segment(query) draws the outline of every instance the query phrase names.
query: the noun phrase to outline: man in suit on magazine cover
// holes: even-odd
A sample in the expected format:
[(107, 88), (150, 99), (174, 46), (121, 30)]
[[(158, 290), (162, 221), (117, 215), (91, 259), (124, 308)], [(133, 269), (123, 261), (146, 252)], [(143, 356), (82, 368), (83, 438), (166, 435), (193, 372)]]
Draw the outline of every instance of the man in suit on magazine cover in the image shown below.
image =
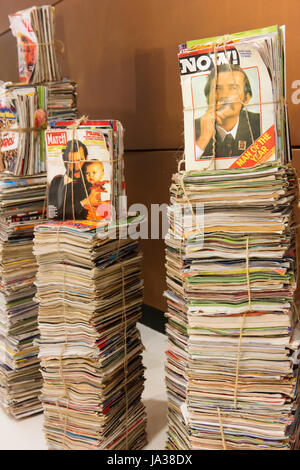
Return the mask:
[[(204, 89), (204, 93), (208, 104), (208, 108), (204, 115), (195, 120), (195, 127), (196, 159), (199, 160), (213, 154), (213, 135), (216, 128), (216, 134), (215, 155), (218, 157), (238, 157), (252, 144), (252, 135), (254, 142), (261, 135), (260, 122), (260, 114), (248, 111), (248, 120), (244, 106), (247, 105), (252, 97), (252, 91), (249, 79), (244, 70), (239, 65), (232, 65), (222, 64), (217, 67), (217, 83), (215, 83), (215, 68), (209, 75)], [(214, 100), (216, 100), (216, 114), (214, 111)], [(250, 126), (252, 131), (251, 137)]]
[(65, 175), (58, 175), (53, 178), (50, 184), (48, 198), (48, 214), (50, 219), (67, 220), (87, 220), (88, 211), (85, 206), (84, 200), (88, 197), (92, 203), (97, 203), (99, 199), (92, 201), (93, 194), (89, 194), (82, 170), (82, 166), (88, 158), (88, 151), (86, 146), (80, 140), (69, 140), (63, 154), (63, 159), (66, 170)]

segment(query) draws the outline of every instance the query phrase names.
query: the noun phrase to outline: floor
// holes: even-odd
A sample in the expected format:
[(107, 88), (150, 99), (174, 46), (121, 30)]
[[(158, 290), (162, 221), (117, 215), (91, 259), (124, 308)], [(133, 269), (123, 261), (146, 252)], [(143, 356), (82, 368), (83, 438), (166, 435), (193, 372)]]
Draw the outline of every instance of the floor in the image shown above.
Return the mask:
[[(143, 358), (144, 365), (146, 368), (145, 374), (147, 378), (143, 395), (143, 401), (147, 410), (148, 420), (147, 435), (148, 433), (148, 444), (144, 450), (163, 450), (165, 446), (167, 427), (167, 401), (164, 380), (164, 366), (166, 343), (166, 339), (164, 335), (146, 326), (139, 324), (143, 343), (145, 347)], [(45, 450), (47, 448), (42, 429), (43, 423), (43, 415), (38, 415), (21, 421), (17, 421), (9, 417), (0, 407), (0, 450)]]

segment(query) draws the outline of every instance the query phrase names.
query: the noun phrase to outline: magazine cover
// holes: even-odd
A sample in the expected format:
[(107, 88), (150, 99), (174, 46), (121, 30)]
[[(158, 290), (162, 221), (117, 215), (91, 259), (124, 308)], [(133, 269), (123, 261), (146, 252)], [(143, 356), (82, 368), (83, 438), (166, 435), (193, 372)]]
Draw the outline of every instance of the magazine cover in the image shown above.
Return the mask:
[(61, 80), (61, 75), (58, 64), (54, 36), (54, 7), (50, 5), (45, 5), (40, 7), (32, 7), (9, 15), (10, 26), (12, 33), (17, 39), (19, 73), (20, 81), (28, 83), (37, 83), (50, 81)]
[(36, 34), (32, 27), (31, 18), (31, 13), (32, 9), (29, 8), (8, 16), (9, 17), (12, 33), (17, 39), (19, 73), (20, 81), (28, 83), (31, 81), (37, 61), (37, 39)]
[(0, 173), (6, 170), (13, 173), (15, 167), (15, 163), (17, 159), (18, 137), (19, 137), (18, 133), (13, 133), (8, 129), (13, 129), (17, 127), (17, 117), (15, 109), (3, 94), (0, 94), (0, 149), (1, 153), (0, 166)]
[(111, 220), (111, 206), (113, 199), (113, 157), (112, 150), (109, 145), (109, 134), (96, 129), (86, 127), (77, 129), (74, 137), (73, 129), (49, 129), (45, 131), (47, 163), (48, 203), (48, 218), (59, 220), (85, 220), (102, 221), (106, 223)]
[[(281, 146), (285, 122), (279, 112), (280, 104), (279, 88), (280, 74), (272, 78), (272, 68), (276, 62), (262, 38), (255, 38), (246, 32), (246, 39), (235, 42), (232, 41), (214, 46), (200, 41), (191, 42), (180, 46), (179, 60), (184, 111), (185, 148), (186, 170), (198, 170), (213, 169), (212, 162), (217, 169), (249, 167), (257, 164), (282, 158), (283, 154)], [(274, 28), (265, 29), (272, 33)], [(278, 62), (280, 57), (276, 56)]]
[[(113, 158), (114, 162), (113, 169), (113, 192), (114, 196), (113, 203), (116, 213), (116, 219), (127, 217), (126, 192), (125, 178), (124, 171), (124, 143), (123, 139), (124, 135), (124, 130), (120, 121), (109, 119), (105, 119), (103, 120), (90, 120), (82, 122), (79, 128), (84, 128), (99, 129), (106, 137), (108, 148), (111, 148), (113, 152)], [(75, 123), (75, 121), (59, 121), (51, 123), (51, 127), (65, 128)]]
[[(14, 85), (5, 82), (0, 88), (0, 149), (1, 153), (0, 166), (0, 172), (4, 172), (17, 176), (21, 176), (37, 174), (45, 171), (45, 154), (43, 132), (46, 125), (46, 113), (47, 101), (46, 90), (44, 86)], [(14, 128), (19, 130), (14, 132)]]

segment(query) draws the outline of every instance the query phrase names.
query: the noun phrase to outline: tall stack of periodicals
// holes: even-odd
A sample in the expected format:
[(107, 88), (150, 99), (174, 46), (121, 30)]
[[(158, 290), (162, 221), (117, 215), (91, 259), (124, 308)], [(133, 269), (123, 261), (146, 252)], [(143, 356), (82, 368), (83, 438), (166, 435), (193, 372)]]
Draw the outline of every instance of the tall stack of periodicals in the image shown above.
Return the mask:
[(166, 381), (168, 393), (168, 449), (187, 449), (262, 450), (299, 448), (299, 364), (300, 344), (299, 313), (296, 308), (295, 293), (297, 279), (295, 218), (298, 196), (297, 176), (289, 161), (288, 127), (284, 104), (284, 28), (272, 27), (261, 30), (187, 43), (179, 47), (185, 124), (185, 171), (178, 169), (171, 184), (171, 204), (168, 212), (170, 227), (166, 238), (167, 300), (168, 305), (166, 331), (168, 338)]
[[(38, 346), (34, 343), (39, 334), (37, 321), (38, 307), (33, 299), (36, 291), (34, 283), (37, 269), (36, 261), (32, 251), (34, 226), (43, 220), (45, 208), (46, 182), (46, 172), (44, 136), (45, 123), (59, 119), (72, 119), (77, 116), (76, 101), (76, 84), (67, 79), (61, 81), (53, 44), (53, 8), (45, 6), (18, 12), (10, 18), (12, 30), (18, 39), (19, 73), (22, 84), (2, 83), (0, 91), (0, 143), (1, 147), (0, 170), (0, 258), (1, 265), (0, 280), (0, 405), (11, 415), (18, 419), (43, 411), (39, 396), (41, 391), (42, 381), (38, 356)], [(36, 20), (35, 26), (31, 28), (32, 10)], [(48, 32), (43, 31), (39, 21), (43, 23), (45, 29), (50, 28)], [(38, 47), (44, 50), (37, 53)]]
[[(114, 120), (88, 121), (79, 119), (76, 123), (59, 121), (56, 126), (46, 131), (46, 146), (48, 169), (48, 214), (54, 219), (35, 228), (34, 250), (38, 266), (36, 299), (39, 303), (40, 356), (43, 385), (41, 398), (44, 410), (44, 430), (48, 446), (52, 449), (88, 449), (135, 450), (143, 448), (146, 442), (146, 422), (145, 409), (141, 401), (144, 384), (144, 371), (141, 354), (143, 349), (139, 332), (136, 324), (141, 316), (143, 285), (141, 277), (141, 254), (138, 242), (129, 236), (142, 220), (139, 214), (126, 219), (122, 201), (125, 191), (123, 151), (123, 129), (121, 123)], [(63, 177), (60, 170), (64, 165), (67, 178)]]
[[(106, 231), (100, 232), (96, 228), (96, 224), (66, 221), (61, 223), (53, 221), (36, 227), (34, 250), (38, 263), (37, 286), (37, 298), (39, 302), (40, 356), (43, 379), (42, 400), (44, 411), (44, 431), (49, 449), (96, 450), (137, 450), (143, 448), (146, 443), (145, 427), (146, 423), (145, 409), (141, 401), (144, 384), (144, 369), (142, 365), (142, 343), (136, 323), (141, 316), (143, 282), (141, 278), (141, 255), (138, 242), (129, 238), (118, 239)], [(138, 217), (130, 221), (130, 225), (140, 222)]]

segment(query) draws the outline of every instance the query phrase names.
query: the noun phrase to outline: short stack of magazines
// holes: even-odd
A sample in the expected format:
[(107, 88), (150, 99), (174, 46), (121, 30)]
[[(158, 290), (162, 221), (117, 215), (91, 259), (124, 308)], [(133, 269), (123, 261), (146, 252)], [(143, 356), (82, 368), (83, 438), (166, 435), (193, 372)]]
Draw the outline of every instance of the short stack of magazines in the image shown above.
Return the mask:
[(77, 101), (76, 84), (67, 79), (60, 82), (55, 82), (42, 85), (16, 85), (4, 82), (0, 88), (0, 147), (1, 153), (0, 170), (18, 176), (34, 175), (46, 171), (45, 136), (45, 130), (47, 122), (53, 125), (62, 119), (74, 119), (77, 115)]
[(50, 124), (54, 121), (65, 120), (72, 120), (77, 118), (77, 83), (66, 78), (60, 81), (50, 82), (44, 84), (47, 90), (47, 119)]
[(38, 7), (34, 7), (19, 11), (9, 16), (10, 25), (12, 33), (17, 39), (18, 56), (19, 74), (21, 82), (32, 83), (51, 82), (61, 80), (61, 74), (57, 58), (57, 50), (58, 42), (54, 40), (54, 17), (55, 7), (48, 5)]
[[(292, 166), (287, 163), (289, 152), (285, 110), (280, 97), (284, 98), (282, 65), (284, 37), (282, 28), (272, 27), (262, 30), (188, 43), (182, 47), (180, 55), (185, 119), (185, 155), (186, 171), (180, 170), (173, 177), (171, 189), (171, 204), (168, 212), (170, 227), (166, 239), (167, 299), (168, 305), (166, 330), (168, 338), (166, 381), (168, 393), (168, 449), (248, 450), (299, 449), (299, 367), (300, 345), (299, 314), (295, 304), (297, 277), (295, 222), (298, 196), (298, 181)], [(258, 107), (259, 113), (250, 108), (251, 96)], [(193, 92), (198, 101), (187, 95)], [(200, 87), (192, 91), (196, 81)]]
[[(47, 161), (48, 199), (48, 213), (49, 219), (66, 220), (98, 220), (100, 224), (106, 225), (112, 220), (116, 220), (123, 217), (125, 208), (124, 150), (123, 145), (123, 126), (118, 120), (83, 120), (80, 124), (73, 121), (56, 121), (51, 128), (45, 131), (45, 142)], [(71, 127), (75, 125), (76, 129)]]
[(278, 160), (284, 162), (290, 160), (288, 119), (286, 107), (285, 44), (285, 27), (273, 26), (261, 29), (219, 37), (190, 41), (180, 45), (179, 61), (183, 102), (186, 170), (195, 169), (199, 170), (249, 167), (255, 164)]
[(46, 89), (42, 86), (11, 86), (5, 83), (0, 89), (0, 148), (1, 152), (0, 171), (17, 176), (34, 175), (46, 171), (45, 157), (43, 127), (45, 127), (47, 103), (46, 100)]
[(144, 385), (144, 371), (141, 354), (143, 349), (136, 323), (141, 316), (143, 282), (141, 278), (141, 255), (137, 241), (127, 238), (111, 237), (107, 231), (96, 228), (98, 224), (87, 221), (55, 221), (37, 226), (35, 232), (34, 250), (38, 265), (36, 298), (39, 303), (40, 355), (43, 386), (41, 398), (44, 410), (44, 430), (49, 449), (88, 449), (135, 450), (140, 449), (146, 444), (145, 431), (146, 419), (141, 397)]

